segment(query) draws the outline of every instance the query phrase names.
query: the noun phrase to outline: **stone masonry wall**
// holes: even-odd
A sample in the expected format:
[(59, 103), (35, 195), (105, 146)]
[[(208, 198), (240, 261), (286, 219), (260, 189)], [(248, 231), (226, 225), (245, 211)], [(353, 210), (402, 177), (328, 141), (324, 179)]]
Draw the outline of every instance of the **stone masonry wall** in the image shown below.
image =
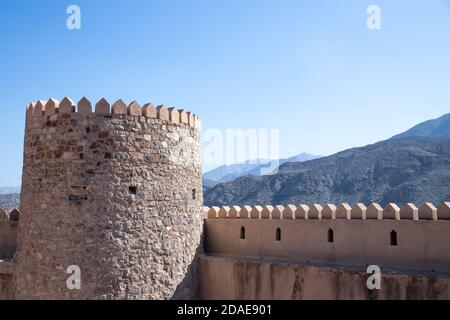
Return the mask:
[[(135, 101), (127, 106), (120, 99), (111, 107), (105, 99), (98, 101), (93, 114), (90, 102), (84, 98), (76, 105), (65, 97), (61, 102), (52, 99), (31, 104), (27, 111), (21, 202), (21, 214), (14, 274), (16, 298), (61, 299), (188, 299), (196, 296), (198, 283), (196, 253), (202, 251), (201, 235), (203, 226), (201, 173), (200, 122), (192, 113), (162, 106), (155, 108), (149, 103), (142, 108)], [(69, 290), (65, 282), (69, 276), (65, 271), (72, 264), (81, 268), (81, 289)]]

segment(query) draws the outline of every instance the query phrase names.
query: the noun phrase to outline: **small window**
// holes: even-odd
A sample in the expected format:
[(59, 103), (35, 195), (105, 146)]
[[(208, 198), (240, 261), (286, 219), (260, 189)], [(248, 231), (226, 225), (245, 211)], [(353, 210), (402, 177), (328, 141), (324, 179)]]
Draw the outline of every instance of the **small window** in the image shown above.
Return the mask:
[(392, 230), (390, 234), (390, 245), (392, 246), (396, 246), (398, 245), (397, 232), (393, 230)]
[(196, 200), (197, 196), (196, 195), (196, 189), (193, 189), (192, 192), (192, 199), (195, 200)]
[(242, 226), (240, 230), (240, 239), (245, 239), (246, 235), (245, 234), (245, 228)]
[(281, 241), (281, 229), (279, 228), (277, 228), (276, 233), (276, 241)]
[(131, 186), (129, 188), (129, 194), (134, 195), (138, 194), (137, 193), (137, 187)]
[(328, 231), (327, 237), (328, 241), (328, 243), (333, 243), (334, 241), (334, 231), (330, 228)]

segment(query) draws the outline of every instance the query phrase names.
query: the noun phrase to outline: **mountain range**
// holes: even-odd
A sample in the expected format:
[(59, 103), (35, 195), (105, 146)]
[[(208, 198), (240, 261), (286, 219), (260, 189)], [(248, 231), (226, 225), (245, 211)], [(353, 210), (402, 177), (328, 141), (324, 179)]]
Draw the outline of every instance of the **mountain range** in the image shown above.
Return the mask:
[(418, 204), (429, 201), (437, 204), (450, 199), (450, 113), (437, 119), (426, 121), (390, 139), (363, 147), (349, 149), (330, 156), (304, 162), (288, 162), (281, 165), (278, 172), (272, 175), (260, 176), (243, 176), (228, 182), (220, 183), (207, 190), (204, 195), (205, 205), (235, 205), (319, 203), (338, 203), (377, 202), (384, 205), (390, 202), (403, 203), (412, 202)]
[(450, 138), (450, 113), (442, 116), (436, 119), (430, 120), (423, 122), (400, 134), (394, 136), (390, 139), (421, 138), (419, 137), (437, 138)]
[(0, 187), (0, 195), (7, 194), (21, 193), (20, 192), (20, 186), (16, 187)]
[[(257, 160), (248, 161), (236, 164), (230, 165), (223, 165), (215, 169), (208, 172), (203, 175), (204, 180), (204, 184), (208, 186), (214, 185), (218, 183), (231, 181), (241, 176), (250, 175), (259, 176), (264, 174), (266, 169), (270, 166), (272, 160), (264, 159), (255, 159)], [(306, 153), (301, 153), (292, 157), (273, 161), (275, 163), (279, 166), (285, 163), (290, 162), (301, 162), (320, 158), (321, 156), (314, 155)]]

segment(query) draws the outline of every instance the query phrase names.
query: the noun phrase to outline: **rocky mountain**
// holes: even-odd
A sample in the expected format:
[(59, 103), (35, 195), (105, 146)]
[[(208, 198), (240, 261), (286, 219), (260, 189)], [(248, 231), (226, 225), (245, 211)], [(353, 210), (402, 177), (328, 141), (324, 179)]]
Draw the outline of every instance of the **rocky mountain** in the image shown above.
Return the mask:
[(276, 174), (258, 177), (250, 176), (241, 177), (229, 182), (218, 184), (206, 192), (204, 196), (205, 205), (239, 205), (274, 204), (362, 202), (366, 203), (377, 202), (384, 205), (392, 201), (401, 204), (408, 202), (419, 204), (426, 201), (438, 203), (450, 200), (450, 113), (437, 119), (426, 121), (388, 140), (363, 147), (346, 150), (327, 157), (301, 163), (284, 163)]
[(11, 209), (20, 207), (19, 206), (20, 198), (20, 194), (18, 193), (15, 193), (11, 194), (0, 194), (0, 208), (4, 209), (8, 211)]
[(362, 202), (366, 203), (377, 202), (384, 205), (390, 202), (402, 203), (411, 202), (419, 204), (426, 201), (438, 203), (450, 200), (450, 139), (426, 138), (417, 138), (413, 139), (400, 139), (388, 140), (364, 147), (350, 149), (325, 158), (299, 163), (287, 163), (281, 166), (279, 172), (273, 175), (257, 177), (251, 176), (241, 177), (230, 182), (219, 184), (207, 191), (204, 197), (206, 205), (235, 205), (277, 204)]
[(436, 119), (426, 121), (421, 123), (406, 131), (391, 138), (392, 139), (417, 138), (418, 137), (427, 137), (431, 138), (436, 137), (450, 137), (450, 113), (442, 116)]
[(208, 179), (203, 177), (202, 181), (203, 189), (203, 193), (205, 193), (205, 192), (213, 187), (218, 184), (218, 182), (211, 180)]
[[(206, 181), (213, 182), (216, 184), (220, 182), (227, 182), (232, 180), (241, 176), (250, 175), (259, 176), (263, 174), (267, 174), (266, 169), (271, 167), (270, 164), (270, 160), (264, 159), (256, 159), (258, 160), (248, 161), (232, 165), (224, 165), (219, 167), (204, 174), (203, 176)], [(278, 162), (274, 161), (278, 166), (283, 164), (287, 162), (301, 162), (310, 160), (320, 158), (320, 156), (313, 155), (306, 153), (301, 153), (292, 157), (284, 159), (279, 159)]]

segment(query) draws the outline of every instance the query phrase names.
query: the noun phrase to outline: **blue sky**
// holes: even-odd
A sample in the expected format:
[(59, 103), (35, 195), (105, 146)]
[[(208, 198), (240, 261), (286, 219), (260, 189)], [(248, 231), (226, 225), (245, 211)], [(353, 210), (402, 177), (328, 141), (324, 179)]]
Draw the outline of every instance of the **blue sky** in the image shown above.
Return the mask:
[[(287, 157), (300, 152), (327, 155), (347, 148), (369, 144), (389, 137), (425, 120), (437, 117), (450, 111), (450, 2), (442, 0), (421, 1), (279, 0), (177, 0), (153, 1), (15, 0), (2, 3), (0, 15), (1, 116), (0, 121), (1, 149), (0, 168), (0, 186), (20, 185), (25, 106), (30, 101), (68, 96), (77, 100), (86, 95), (93, 102), (103, 96), (112, 102), (119, 98), (179, 107), (194, 111), (201, 117), (204, 129), (255, 128), (280, 129), (280, 156)], [(72, 4), (79, 5), (82, 13), (82, 30), (67, 30), (66, 25), (66, 8)], [(371, 3), (381, 7), (382, 29), (374, 31), (366, 28), (366, 9)]]

